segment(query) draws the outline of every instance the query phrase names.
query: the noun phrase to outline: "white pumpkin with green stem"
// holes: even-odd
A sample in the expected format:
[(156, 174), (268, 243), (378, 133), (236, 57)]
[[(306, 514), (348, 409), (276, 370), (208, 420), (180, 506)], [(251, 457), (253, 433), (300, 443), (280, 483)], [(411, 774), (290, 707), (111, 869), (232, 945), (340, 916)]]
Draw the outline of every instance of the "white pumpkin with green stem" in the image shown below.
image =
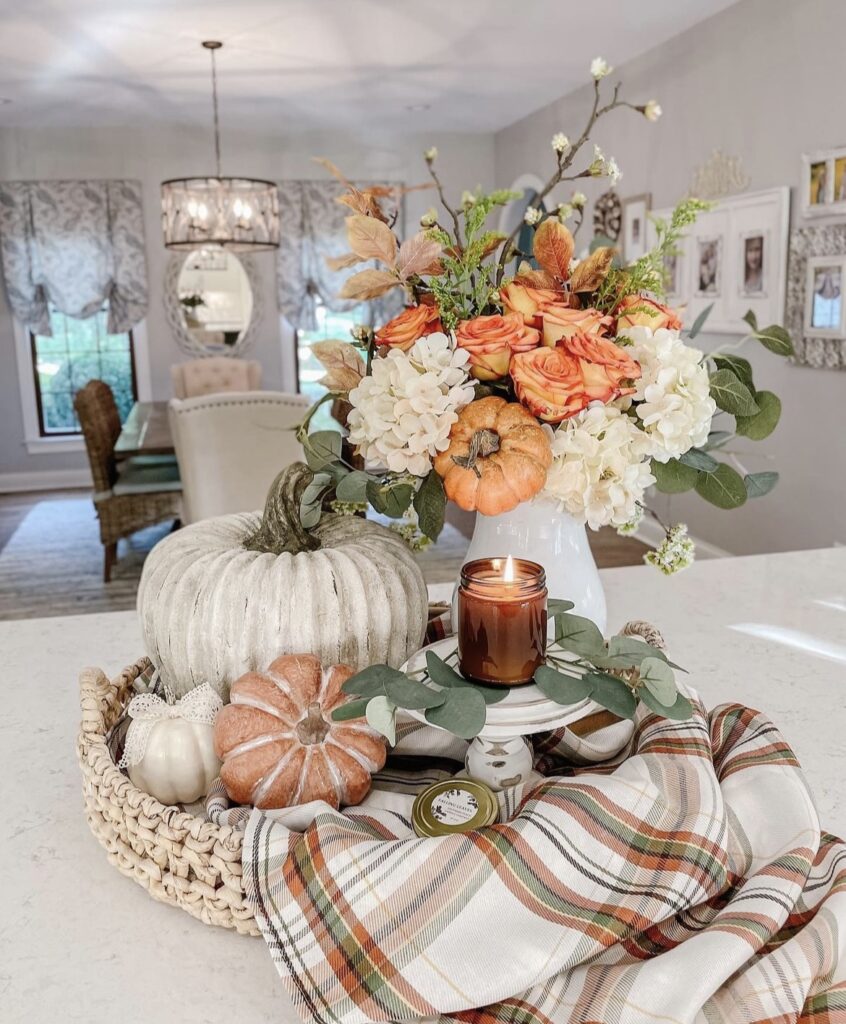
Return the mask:
[(180, 530), (156, 545), (146, 560), (139, 588), (138, 607), (147, 653), (177, 697), (206, 681), (226, 700), (230, 683), (249, 670), (262, 669), (281, 654), (311, 652), (325, 664), (345, 663), (358, 670), (379, 661), (398, 667), (421, 645), (427, 621), (427, 590), (421, 571), (404, 542), (389, 529), (355, 516), (324, 515), (313, 530), (305, 530), (300, 520), (300, 502), (313, 473), (299, 462), (285, 470), (272, 484), (263, 513), (234, 514), (198, 522)]

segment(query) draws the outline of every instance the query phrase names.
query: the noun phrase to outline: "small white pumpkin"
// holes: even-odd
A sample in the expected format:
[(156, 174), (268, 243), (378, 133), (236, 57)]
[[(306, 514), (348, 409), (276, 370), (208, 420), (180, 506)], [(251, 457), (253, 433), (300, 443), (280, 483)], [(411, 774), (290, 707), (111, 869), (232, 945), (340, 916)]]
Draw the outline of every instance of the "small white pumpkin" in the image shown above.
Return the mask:
[(131, 720), (127, 733), (120, 767), (126, 767), (132, 784), (165, 804), (190, 803), (205, 796), (220, 771), (221, 763), (214, 750), (214, 721), (223, 704), (217, 694), (206, 684), (195, 689), (173, 705), (152, 694), (137, 695), (129, 704), (128, 713)]
[(345, 663), (357, 671), (377, 662), (399, 667), (420, 647), (427, 623), (427, 590), (421, 571), (404, 541), (389, 529), (360, 517), (324, 515), (314, 529), (306, 532), (299, 520), (300, 498), (313, 473), (299, 462), (280, 475), (271, 487), (264, 513), (234, 514), (201, 521), (181, 529), (156, 545), (146, 560), (138, 591), (138, 609), (148, 654), (178, 696), (207, 680), (225, 700), (231, 683), (249, 670), (264, 670), (278, 655), (311, 652), (324, 664)]

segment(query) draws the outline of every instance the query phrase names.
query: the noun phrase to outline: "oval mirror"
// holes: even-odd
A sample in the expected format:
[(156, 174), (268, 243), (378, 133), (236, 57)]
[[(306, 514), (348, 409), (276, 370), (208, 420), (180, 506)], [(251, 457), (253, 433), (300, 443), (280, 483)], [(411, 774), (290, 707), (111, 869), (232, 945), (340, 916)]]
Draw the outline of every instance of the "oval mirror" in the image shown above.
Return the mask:
[(250, 279), (240, 259), (233, 252), (219, 248), (200, 248), (189, 253), (182, 264), (176, 284), (176, 288), (182, 324), (196, 347), (209, 353), (225, 353), (236, 348), (248, 330), (253, 313), (254, 300)]

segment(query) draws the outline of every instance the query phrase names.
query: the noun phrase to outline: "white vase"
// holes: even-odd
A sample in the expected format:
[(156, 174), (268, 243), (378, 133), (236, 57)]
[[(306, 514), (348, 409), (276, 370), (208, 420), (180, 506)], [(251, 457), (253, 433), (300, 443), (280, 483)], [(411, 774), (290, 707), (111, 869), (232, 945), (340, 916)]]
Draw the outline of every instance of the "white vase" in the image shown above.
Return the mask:
[(511, 511), (495, 516), (477, 514), (473, 536), (466, 557), (466, 561), (484, 557), (517, 556), (539, 563), (545, 569), (549, 597), (574, 601), (573, 611), (594, 621), (604, 634), (607, 622), (607, 612), (604, 592), (593, 556), (588, 543), (585, 527), (551, 501), (537, 498), (521, 504)]

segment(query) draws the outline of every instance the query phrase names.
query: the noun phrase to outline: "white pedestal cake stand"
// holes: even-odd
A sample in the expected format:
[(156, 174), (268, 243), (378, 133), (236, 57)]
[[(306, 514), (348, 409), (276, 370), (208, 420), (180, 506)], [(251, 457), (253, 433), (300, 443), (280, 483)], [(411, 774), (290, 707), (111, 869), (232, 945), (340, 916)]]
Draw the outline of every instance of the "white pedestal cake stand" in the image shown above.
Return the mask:
[[(569, 726), (576, 735), (586, 735), (619, 721), (617, 717), (589, 698), (572, 705), (561, 705), (551, 700), (534, 684), (507, 688), (506, 696), (499, 702), (487, 705), (486, 723), (481, 732), (471, 741), (466, 757), (465, 765), (469, 775), (498, 790), (519, 784), (529, 776), (533, 763), (532, 750), (526, 736)], [(403, 670), (408, 672), (423, 671), (422, 682), (429, 683), (429, 677), (426, 671), (426, 653), (431, 650), (444, 660), (457, 650), (457, 640), (453, 635), (421, 649), (408, 660)], [(421, 711), (407, 711), (414, 718), (426, 723), (425, 712)]]

